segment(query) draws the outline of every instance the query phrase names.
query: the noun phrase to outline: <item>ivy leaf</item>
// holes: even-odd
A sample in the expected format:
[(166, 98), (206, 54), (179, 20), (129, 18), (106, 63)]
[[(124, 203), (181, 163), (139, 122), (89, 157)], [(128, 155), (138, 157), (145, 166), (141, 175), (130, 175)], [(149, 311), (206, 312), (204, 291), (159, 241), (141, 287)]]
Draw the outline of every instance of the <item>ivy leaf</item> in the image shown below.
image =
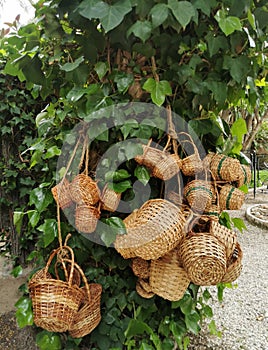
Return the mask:
[(144, 84), (143, 86), (144, 90), (145, 90), (151, 94), (152, 101), (158, 106), (160, 106), (164, 103), (166, 95), (170, 95), (172, 94), (172, 90), (170, 85), (168, 81), (164, 80), (158, 82), (152, 78), (149, 78)]
[(40, 225), (37, 229), (42, 232), (43, 232), (43, 236), (44, 248), (45, 248), (50, 244), (53, 242), (53, 241), (57, 236), (58, 235), (57, 222), (55, 219), (45, 219), (44, 224)]
[(27, 80), (35, 84), (39, 85), (43, 85), (46, 80), (45, 76), (42, 70), (42, 63), (38, 56), (34, 56), (27, 64), (23, 66), (22, 71)]
[(233, 137), (236, 137), (238, 142), (241, 143), (242, 143), (243, 139), (243, 137), (247, 132), (247, 127), (246, 122), (243, 118), (239, 118), (233, 123), (230, 130)]
[(194, 305), (193, 304), (193, 300), (191, 296), (189, 295), (191, 294), (185, 294), (183, 298), (183, 301), (180, 306), (182, 312), (186, 315), (192, 314), (191, 313)]
[(103, 78), (108, 71), (109, 70), (108, 63), (106, 62), (97, 62), (94, 67), (97, 74), (100, 80)]
[(129, 0), (121, 0), (112, 5), (109, 5), (105, 14), (100, 17), (100, 20), (106, 33), (118, 26), (122, 21), (124, 18), (124, 16), (132, 10), (131, 1)]
[(118, 217), (111, 217), (107, 219), (106, 218), (104, 222), (111, 227), (115, 228), (117, 230), (117, 234), (125, 234), (126, 232), (126, 228), (124, 223), (123, 220)]
[(40, 215), (39, 211), (35, 210), (30, 210), (26, 213), (28, 214), (29, 222), (32, 228), (34, 228), (36, 226), (40, 219)]
[(219, 26), (225, 35), (227, 36), (231, 34), (236, 30), (241, 31), (242, 29), (241, 23), (239, 18), (234, 16), (226, 16), (225, 11), (223, 10), (218, 10), (215, 16), (215, 18), (219, 24)]
[(243, 220), (244, 219), (238, 218), (233, 218), (231, 219), (234, 225), (234, 227), (235, 227), (242, 233), (244, 229), (246, 230), (247, 228)]
[(184, 28), (188, 25), (191, 20), (191, 18), (195, 16), (195, 9), (192, 4), (188, 1), (187, 1), (168, 0), (168, 5), (172, 12), (175, 17), (181, 26)]
[(223, 68), (229, 70), (232, 77), (237, 83), (241, 83), (242, 80), (247, 76), (249, 71), (250, 71), (251, 67), (250, 59), (246, 56), (242, 56), (235, 58), (230, 57), (225, 55), (223, 63)]
[(105, 12), (106, 13), (107, 13), (109, 5), (103, 1), (89, 0), (86, 0), (82, 1), (78, 8), (79, 13), (84, 17), (90, 20), (94, 18), (101, 18)]
[(130, 180), (126, 180), (121, 182), (115, 183), (110, 183), (109, 182), (108, 187), (118, 193), (121, 193), (125, 191), (130, 188), (132, 188), (132, 185)]
[(108, 183), (110, 181), (114, 181), (116, 182), (121, 181), (130, 177), (131, 176), (128, 172), (128, 171), (124, 169), (119, 169), (121, 170), (113, 171), (108, 171), (105, 175), (105, 179)]
[(118, 91), (122, 93), (124, 93), (128, 90), (129, 86), (133, 83), (134, 79), (133, 74), (129, 74), (124, 72), (120, 72), (118, 73), (117, 73), (114, 79), (114, 81), (117, 85)]
[(142, 21), (138, 20), (129, 28), (127, 32), (127, 36), (128, 36), (132, 33), (137, 37), (141, 39), (143, 43), (150, 38), (152, 30), (152, 24), (151, 22), (146, 20)]
[(52, 203), (53, 201), (53, 197), (50, 191), (44, 188), (41, 188), (40, 187), (33, 189), (30, 193), (30, 197), (29, 204), (31, 205), (35, 205), (35, 206), (39, 212), (41, 212), (48, 207), (48, 205)]
[(52, 157), (56, 156), (59, 156), (61, 154), (61, 150), (56, 146), (55, 145), (51, 147), (47, 150), (47, 151), (44, 157), (44, 159), (54, 158)]
[(46, 331), (41, 331), (43, 332), (38, 333), (36, 337), (36, 343), (40, 350), (61, 350), (62, 348), (60, 336), (54, 333)]
[(150, 179), (150, 174), (147, 168), (143, 166), (137, 166), (134, 171), (134, 174), (138, 179), (141, 182), (145, 185), (147, 184)]
[(152, 7), (151, 11), (150, 12), (152, 19), (153, 28), (155, 28), (159, 26), (167, 19), (169, 12), (168, 6), (167, 5), (163, 3), (159, 3)]
[(23, 270), (21, 266), (19, 265), (17, 266), (11, 271), (11, 275), (16, 278), (22, 274)]
[(200, 327), (198, 323), (200, 321), (200, 317), (198, 313), (196, 311), (192, 311), (192, 313), (185, 316), (185, 322), (188, 329), (190, 331), (195, 334), (198, 334), (199, 330), (200, 332)]
[(24, 215), (24, 213), (20, 211), (14, 211), (13, 216), (13, 222), (15, 227), (18, 234), (20, 235), (21, 231), (22, 224)]
[(17, 308), (16, 313), (16, 319), (20, 328), (24, 328), (24, 327), (29, 325), (33, 325), (33, 320), (32, 303), (30, 298), (23, 296), (16, 302), (15, 307)]
[(80, 57), (74, 61), (75, 62), (69, 63), (70, 62), (63, 64), (65, 65), (61, 66), (61, 70), (66, 71), (64, 72), (69, 72), (74, 70), (84, 61), (84, 57), (82, 56)]

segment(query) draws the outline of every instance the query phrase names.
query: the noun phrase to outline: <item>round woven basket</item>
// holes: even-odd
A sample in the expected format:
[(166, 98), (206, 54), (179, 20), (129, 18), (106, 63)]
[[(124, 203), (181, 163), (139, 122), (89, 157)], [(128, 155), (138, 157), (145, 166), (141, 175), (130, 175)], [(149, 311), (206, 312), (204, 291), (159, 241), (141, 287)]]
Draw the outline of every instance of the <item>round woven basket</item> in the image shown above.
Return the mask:
[(199, 233), (197, 234), (190, 235), (180, 244), (180, 256), (183, 266), (192, 282), (198, 285), (205, 286), (218, 284), (222, 279), (226, 271), (226, 254), (224, 245), (215, 237), (208, 233)]
[(151, 260), (149, 283), (153, 292), (159, 296), (165, 299), (172, 301), (180, 300), (182, 298), (190, 283), (190, 280), (184, 268), (180, 266), (179, 258), (177, 248), (175, 248), (164, 256), (156, 260)]
[(88, 176), (84, 174), (78, 174), (73, 180), (70, 185), (70, 195), (73, 201), (78, 204), (81, 205), (85, 204), (88, 205), (95, 205), (100, 199), (100, 192), (96, 182), (93, 180)]
[(149, 270), (150, 264), (148, 261), (138, 257), (137, 258), (133, 258), (131, 262), (131, 267), (134, 274), (136, 276), (140, 278), (145, 279), (149, 278)]
[[(190, 144), (190, 145), (192, 149), (192, 154), (188, 154), (189, 153), (188, 151), (186, 157), (182, 159), (182, 163), (181, 167), (182, 171), (185, 176), (193, 176), (200, 172), (202, 172), (204, 169), (202, 160), (200, 158), (199, 152), (192, 138), (188, 133), (184, 132), (180, 132), (179, 135), (186, 137), (188, 138), (184, 140), (180, 140), (180, 143), (184, 145), (185, 144)], [(183, 149), (185, 154), (186, 153), (184, 149)]]
[(101, 207), (104, 211), (105, 210), (113, 212), (117, 210), (121, 197), (121, 193), (118, 193), (110, 189), (106, 186), (105, 186), (102, 192), (101, 199), (102, 204)]
[(246, 185), (250, 184), (251, 180), (251, 170), (250, 166), (242, 164), (241, 165), (241, 169), (239, 177), (237, 183), (237, 187), (241, 187), (241, 186), (246, 184)]
[(225, 181), (237, 181), (240, 173), (241, 173), (240, 164), (240, 162), (236, 159), (221, 154), (217, 154), (213, 156), (213, 157), (210, 164), (210, 168), (213, 176), (216, 180)]
[(203, 180), (193, 180), (187, 184), (184, 189), (184, 196), (186, 199), (189, 205), (193, 211), (202, 212), (206, 209), (211, 207), (214, 193), (213, 194), (214, 190), (212, 185), (211, 182)]
[(221, 282), (228, 283), (235, 281), (240, 275), (242, 270), (242, 261), (243, 255), (242, 250), (239, 243), (237, 242), (234, 250), (233, 253), (229, 258), (227, 262), (227, 269), (225, 274), (223, 277)]
[(242, 206), (245, 200), (245, 193), (240, 190), (229, 184), (225, 184), (221, 189), (219, 195), (219, 201), (220, 209), (223, 210), (239, 210)]
[(157, 259), (171, 250), (181, 241), (185, 234), (183, 231), (183, 227), (185, 223), (185, 218), (181, 210), (174, 204), (164, 199), (152, 199), (144, 203), (141, 208), (134, 212), (129, 219), (125, 219), (124, 222), (128, 233), (124, 235), (117, 235), (114, 245), (116, 250), (126, 259), (136, 257), (140, 257), (146, 260)]
[[(39, 327), (51, 332), (66, 332), (72, 324), (75, 315), (83, 299), (84, 295), (83, 291), (78, 286), (73, 284), (74, 258), (73, 253), (70, 249), (71, 257), (72, 257), (69, 278), (67, 281), (60, 280), (52, 278), (48, 275), (48, 270), (54, 257), (60, 252), (61, 248), (58, 248), (52, 252), (42, 273), (36, 279), (36, 275), (29, 283), (29, 289), (33, 307), (34, 323)], [(64, 247), (67, 249), (70, 247)]]
[(225, 246), (227, 259), (232, 255), (237, 243), (237, 236), (236, 232), (233, 231), (224, 226), (219, 223), (214, 221), (210, 221), (210, 223), (209, 232), (219, 240)]
[(79, 205), (76, 207), (75, 216), (75, 226), (78, 231), (84, 233), (92, 233), (95, 231), (98, 221), (100, 217), (100, 213), (99, 209), (93, 206), (87, 205)]
[(72, 200), (70, 194), (70, 185), (69, 181), (65, 178), (63, 180), (51, 189), (51, 191), (55, 201), (59, 204), (60, 208), (64, 210), (64, 209), (68, 207), (72, 204)]
[(141, 165), (143, 165), (147, 167), (151, 170), (161, 161), (165, 158), (166, 154), (161, 150), (156, 148), (151, 147), (148, 145), (142, 145), (143, 150), (143, 154), (141, 155), (136, 155), (135, 158), (136, 162)]
[(156, 164), (155, 165), (152, 170), (152, 176), (153, 176), (160, 179), (165, 181), (170, 179), (174, 176), (178, 174), (182, 165), (182, 162), (178, 155), (174, 154), (163, 154), (163, 158)]

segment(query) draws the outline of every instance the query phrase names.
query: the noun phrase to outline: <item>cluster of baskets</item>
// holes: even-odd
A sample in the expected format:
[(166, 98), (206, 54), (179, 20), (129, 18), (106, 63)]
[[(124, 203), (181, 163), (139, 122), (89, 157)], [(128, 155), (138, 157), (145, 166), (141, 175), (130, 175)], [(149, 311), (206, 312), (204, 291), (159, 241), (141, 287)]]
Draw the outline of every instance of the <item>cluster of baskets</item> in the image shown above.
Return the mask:
[[(39, 327), (52, 332), (64, 332), (68, 331), (73, 338), (80, 338), (90, 333), (99, 323), (101, 319), (101, 312), (100, 307), (102, 288), (101, 284), (93, 283), (89, 284), (81, 268), (74, 260), (74, 254), (72, 250), (69, 246), (65, 245), (52, 251), (47, 262), (45, 267), (34, 274), (30, 280), (28, 285), (33, 307), (34, 323)], [(52, 271), (52, 262), (54, 266), (54, 271)]]

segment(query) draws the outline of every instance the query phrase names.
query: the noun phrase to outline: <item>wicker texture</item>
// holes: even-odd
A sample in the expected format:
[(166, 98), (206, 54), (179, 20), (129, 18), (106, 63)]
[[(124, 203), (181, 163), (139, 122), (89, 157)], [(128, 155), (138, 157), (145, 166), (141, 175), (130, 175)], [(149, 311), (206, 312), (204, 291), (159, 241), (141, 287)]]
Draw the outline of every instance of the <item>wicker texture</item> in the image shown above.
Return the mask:
[(228, 283), (235, 281), (240, 275), (242, 270), (242, 263), (243, 253), (239, 243), (237, 242), (234, 250), (232, 254), (229, 258), (227, 262), (227, 269), (225, 274), (223, 277), (221, 282)]
[(207, 233), (199, 233), (197, 234), (190, 235), (180, 244), (180, 257), (183, 265), (191, 281), (196, 284), (201, 286), (214, 285), (221, 281), (226, 271), (226, 254), (224, 245), (215, 237)]
[(95, 231), (100, 215), (100, 213), (99, 209), (93, 206), (87, 205), (80, 205), (76, 207), (75, 216), (75, 225), (76, 229), (80, 232), (89, 234)]
[(209, 153), (205, 156), (203, 160), (202, 159), (204, 169), (208, 170), (210, 169), (210, 165), (213, 158), (215, 154), (214, 152), (211, 152)]
[(153, 176), (160, 179), (165, 181), (170, 179), (174, 176), (178, 174), (182, 165), (182, 162), (178, 155), (174, 154), (170, 155), (166, 155), (156, 164), (152, 170), (152, 176)]
[(220, 209), (223, 210), (239, 210), (242, 206), (245, 200), (245, 193), (240, 190), (229, 184), (225, 184), (221, 189), (219, 195), (219, 201)]
[(184, 196), (193, 211), (202, 212), (206, 209), (211, 207), (213, 198), (213, 187), (210, 182), (203, 180), (193, 180), (186, 185), (184, 189)]
[(224, 226), (217, 222), (211, 220), (210, 225), (210, 233), (214, 236), (223, 244), (224, 244), (226, 251), (227, 259), (232, 255), (237, 243), (237, 236), (236, 232), (233, 231)]
[(186, 272), (183, 268), (179, 266), (179, 261), (178, 252), (176, 248), (164, 256), (156, 260), (151, 260), (150, 272), (150, 276), (149, 281), (152, 291), (159, 296), (165, 299), (172, 301), (180, 300), (183, 296), (190, 283), (190, 280)]
[(136, 290), (138, 294), (142, 297), (147, 299), (151, 298), (156, 294), (152, 292), (150, 286), (148, 282), (141, 279), (139, 279), (136, 283)]
[(35, 325), (51, 332), (63, 332), (68, 330), (73, 321), (73, 319), (82, 301), (84, 294), (82, 290), (77, 285), (73, 285), (74, 257), (72, 252), (71, 268), (68, 280), (64, 281), (52, 278), (51, 277), (47, 278), (47, 273), (53, 259), (59, 252), (61, 248), (58, 248), (52, 252), (48, 260), (42, 276), (39, 274), (38, 278), (34, 277), (29, 283), (30, 296), (32, 300), (34, 319)]
[(114, 246), (119, 253), (125, 258), (141, 257), (146, 260), (157, 259), (173, 249), (181, 241), (184, 236), (183, 227), (185, 219), (180, 209), (172, 203), (163, 199), (152, 199), (144, 203), (142, 207), (135, 212), (131, 214), (131, 219), (124, 221), (127, 229), (127, 234), (123, 235), (117, 235)]
[(55, 201), (59, 204), (60, 208), (64, 210), (72, 204), (72, 200), (70, 194), (70, 185), (69, 181), (65, 178), (63, 180), (51, 189), (51, 191)]
[(200, 172), (204, 171), (203, 163), (201, 159), (197, 148), (192, 138), (188, 133), (182, 132), (178, 134), (187, 138), (188, 139), (180, 140), (181, 145), (189, 144), (192, 149), (192, 154), (188, 154), (191, 152), (185, 152), (185, 148), (184, 151), (187, 155), (186, 157), (182, 159), (182, 163), (181, 167), (182, 171), (185, 176), (193, 176)]
[(207, 217), (207, 218), (217, 222), (218, 220), (219, 222), (220, 212), (220, 208), (218, 204), (211, 204), (211, 206), (207, 208), (206, 207), (203, 213), (203, 216)]
[(237, 183), (237, 187), (241, 187), (241, 186), (246, 184), (246, 185), (250, 184), (251, 180), (251, 170), (250, 166), (242, 164), (241, 165), (241, 169)]
[(143, 153), (144, 154), (135, 156), (135, 159), (138, 164), (143, 165), (147, 167), (151, 170), (163, 159), (165, 158), (165, 153), (161, 150), (151, 147), (147, 145), (142, 145), (143, 151)]
[(237, 181), (240, 173), (240, 162), (236, 159), (220, 154), (216, 154), (212, 159), (210, 164), (210, 168), (214, 178), (217, 180), (224, 181)]
[(105, 186), (102, 192), (101, 199), (102, 204), (101, 207), (104, 211), (105, 210), (113, 212), (117, 210), (121, 197), (121, 193), (118, 193), (110, 189), (106, 186)]
[(96, 182), (93, 180), (88, 176), (84, 174), (78, 174), (73, 180), (70, 185), (70, 193), (72, 200), (76, 203), (80, 205), (86, 204), (87, 205), (95, 205), (100, 199), (100, 192)]
[(149, 269), (150, 265), (148, 261), (138, 257), (137, 258), (133, 258), (131, 263), (131, 267), (134, 274), (136, 276), (143, 279), (149, 278)]

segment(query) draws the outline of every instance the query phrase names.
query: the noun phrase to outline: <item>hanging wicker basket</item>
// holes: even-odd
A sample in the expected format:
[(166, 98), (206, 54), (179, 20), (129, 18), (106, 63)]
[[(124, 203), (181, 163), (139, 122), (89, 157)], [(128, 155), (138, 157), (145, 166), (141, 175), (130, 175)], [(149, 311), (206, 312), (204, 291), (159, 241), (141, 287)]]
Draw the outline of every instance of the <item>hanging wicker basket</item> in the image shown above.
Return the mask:
[(182, 165), (182, 161), (177, 154), (165, 154), (161, 160), (156, 164), (152, 170), (152, 176), (153, 176), (160, 179), (165, 181), (170, 179), (174, 176), (178, 174)]
[(226, 253), (224, 245), (215, 237), (208, 233), (190, 234), (180, 245), (180, 256), (182, 264), (192, 282), (200, 286), (214, 285), (220, 283), (226, 271)]
[(72, 205), (72, 200), (70, 194), (70, 185), (69, 181), (65, 178), (64, 179), (51, 189), (52, 194), (56, 203), (58, 203), (61, 209), (63, 210)]
[(177, 247), (162, 257), (156, 260), (151, 260), (149, 283), (153, 292), (159, 296), (165, 299), (172, 301), (180, 300), (182, 298), (190, 283), (190, 280), (184, 268), (180, 266), (180, 264)]
[(229, 258), (227, 262), (227, 269), (225, 274), (223, 277), (221, 282), (226, 283), (230, 283), (234, 281), (240, 276), (242, 269), (242, 263), (243, 253), (239, 243), (237, 242), (234, 250), (232, 254)]
[(213, 157), (210, 164), (210, 169), (212, 173), (214, 178), (218, 181), (231, 181), (229, 182), (237, 181), (240, 173), (241, 173), (240, 164), (240, 162), (236, 159), (221, 154), (217, 154), (213, 156)]
[(78, 174), (73, 180), (70, 185), (70, 195), (72, 199), (76, 204), (81, 205), (95, 205), (100, 199), (100, 192), (96, 182), (90, 177), (85, 174)]
[(242, 206), (245, 200), (245, 193), (242, 191), (229, 184), (225, 184), (221, 189), (219, 193), (219, 201), (220, 209), (223, 210), (239, 210)]
[(183, 227), (185, 223), (185, 218), (181, 210), (175, 204), (163, 199), (154, 199), (146, 201), (141, 208), (131, 214), (124, 222), (128, 233), (124, 235), (117, 235), (114, 246), (117, 251), (126, 259), (136, 257), (140, 257), (146, 260), (157, 259), (173, 249), (181, 241), (185, 234), (183, 230)]
[(203, 163), (201, 159), (197, 148), (192, 138), (188, 133), (182, 132), (178, 134), (181, 135), (187, 136), (188, 140), (181, 140), (180, 143), (183, 144), (187, 143), (190, 144), (193, 150), (193, 154), (189, 155), (187, 153), (187, 157), (183, 158), (182, 160), (181, 169), (184, 175), (187, 176), (194, 176), (198, 173), (202, 172), (204, 170)]
[(241, 165), (241, 171), (237, 182), (237, 186), (238, 188), (244, 185), (249, 185), (251, 181), (251, 170), (250, 166), (242, 164)]
[(121, 199), (121, 193), (118, 193), (107, 187), (109, 186), (105, 186), (102, 192), (101, 199), (101, 209), (113, 212), (115, 212), (118, 207), (119, 203)]
[(213, 158), (215, 155), (215, 153), (214, 152), (210, 152), (204, 157), (203, 161), (202, 159), (204, 169), (209, 170), (210, 170), (210, 168), (211, 162)]
[(51, 332), (64, 332), (68, 330), (72, 324), (77, 311), (83, 299), (84, 295), (83, 291), (78, 286), (73, 284), (74, 258), (72, 250), (68, 247), (63, 247), (70, 252), (71, 258), (71, 266), (67, 281), (65, 281), (53, 278), (48, 274), (48, 270), (55, 256), (62, 251), (62, 248), (55, 249), (51, 254), (48, 260), (44, 270), (37, 275), (33, 276), (29, 283), (29, 289), (33, 307), (34, 323), (39, 327)]
[(184, 189), (184, 196), (186, 199), (189, 205), (193, 211), (202, 212), (211, 207), (214, 194), (213, 192), (214, 190), (212, 185), (211, 182), (204, 180), (193, 180), (187, 184)]
[(89, 205), (79, 205), (76, 207), (75, 216), (75, 225), (76, 229), (80, 232), (89, 234), (94, 232), (97, 226), (98, 220), (100, 217), (100, 210), (97, 208), (93, 206)]

